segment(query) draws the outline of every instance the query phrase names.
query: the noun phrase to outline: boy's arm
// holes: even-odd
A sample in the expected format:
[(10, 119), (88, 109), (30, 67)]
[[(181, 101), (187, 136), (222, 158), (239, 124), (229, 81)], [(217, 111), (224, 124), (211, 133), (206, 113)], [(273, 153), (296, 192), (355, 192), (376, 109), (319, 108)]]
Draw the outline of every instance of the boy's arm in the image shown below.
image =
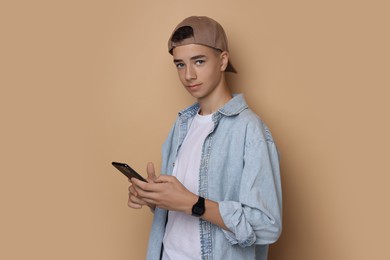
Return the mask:
[[(147, 203), (163, 209), (176, 211), (191, 215), (193, 206), (198, 200), (198, 195), (194, 194), (185, 188), (183, 184), (178, 181), (176, 177), (172, 176), (160, 175), (159, 177), (155, 178), (153, 183), (146, 183), (133, 178), (131, 180), (134, 186), (138, 198)], [(214, 224), (228, 231), (229, 230), (224, 223), (221, 216), (218, 203), (214, 201), (206, 199), (205, 202), (205, 211), (201, 218)]]
[(222, 217), (219, 210), (219, 206), (218, 202), (206, 199), (205, 202), (205, 211), (201, 218), (218, 226), (225, 230), (230, 231), (223, 221)]

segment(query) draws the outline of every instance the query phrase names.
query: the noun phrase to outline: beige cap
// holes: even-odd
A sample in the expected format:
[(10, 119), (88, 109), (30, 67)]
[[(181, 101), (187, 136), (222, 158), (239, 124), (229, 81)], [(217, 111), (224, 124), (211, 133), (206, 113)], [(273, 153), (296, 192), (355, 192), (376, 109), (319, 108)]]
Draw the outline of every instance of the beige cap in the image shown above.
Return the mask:
[[(208, 17), (202, 16), (192, 16), (185, 19), (177, 25), (169, 39), (168, 46), (168, 50), (171, 55), (173, 50), (173, 49), (179, 46), (191, 44), (199, 44), (223, 51), (228, 51), (228, 43), (226, 35), (223, 28), (219, 23), (212, 19)], [(193, 32), (193, 36), (190, 37), (178, 42), (173, 42), (172, 37), (178, 28), (188, 26), (192, 28)], [(228, 65), (225, 71), (237, 73), (237, 72), (229, 60)]]

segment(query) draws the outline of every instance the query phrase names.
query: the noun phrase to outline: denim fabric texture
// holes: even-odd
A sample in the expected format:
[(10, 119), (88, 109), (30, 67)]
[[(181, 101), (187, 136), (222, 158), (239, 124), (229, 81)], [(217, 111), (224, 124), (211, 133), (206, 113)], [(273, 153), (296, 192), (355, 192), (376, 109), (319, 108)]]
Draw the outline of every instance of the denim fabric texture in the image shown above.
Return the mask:
[[(282, 197), (279, 162), (279, 156), (276, 145), (268, 128), (254, 112), (249, 109), (242, 94), (235, 96), (213, 115), (214, 127), (204, 142), (199, 175), (199, 195), (219, 203), (219, 208), (223, 221), (230, 231), (224, 230), (206, 221), (199, 219), (199, 225), (201, 237), (201, 253), (202, 259), (214, 260), (253, 259), (266, 260), (268, 253), (268, 245), (277, 241), (281, 233), (282, 227)], [(163, 146), (161, 174), (172, 175), (175, 159), (194, 117), (199, 110), (199, 104), (194, 105), (181, 111)], [(147, 256), (147, 260), (156, 260), (160, 259), (167, 214), (166, 210), (156, 208), (150, 234)]]

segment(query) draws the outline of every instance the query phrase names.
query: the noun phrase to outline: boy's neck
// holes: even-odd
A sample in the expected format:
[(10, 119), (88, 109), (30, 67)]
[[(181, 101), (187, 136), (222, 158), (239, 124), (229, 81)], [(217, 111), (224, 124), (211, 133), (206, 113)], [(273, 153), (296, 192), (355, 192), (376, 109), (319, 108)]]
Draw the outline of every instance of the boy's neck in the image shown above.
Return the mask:
[(206, 98), (202, 99), (198, 99), (198, 102), (200, 106), (200, 109), (199, 114), (203, 115), (207, 115), (211, 114), (215, 112), (226, 104), (231, 98), (232, 100), (232, 94), (229, 88), (226, 86), (218, 91), (218, 93), (214, 93), (214, 95), (209, 96)]

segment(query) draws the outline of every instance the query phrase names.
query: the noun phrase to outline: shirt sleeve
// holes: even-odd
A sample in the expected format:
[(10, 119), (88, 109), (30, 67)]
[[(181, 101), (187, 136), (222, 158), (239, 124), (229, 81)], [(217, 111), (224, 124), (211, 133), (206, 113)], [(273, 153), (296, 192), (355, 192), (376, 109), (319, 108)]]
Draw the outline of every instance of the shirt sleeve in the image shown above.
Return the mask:
[(253, 244), (269, 244), (273, 243), (279, 238), (282, 227), (282, 199), (280, 175), (279, 158), (278, 152), (276, 146), (269, 133), (265, 133), (264, 138), (251, 138), (253, 133), (248, 133), (248, 137), (244, 151), (244, 164), (240, 186), (239, 195), (239, 201), (223, 201), (219, 202), (219, 208), (223, 221), (230, 231), (223, 230), (226, 238), (232, 245), (237, 244), (243, 247), (249, 246)]

